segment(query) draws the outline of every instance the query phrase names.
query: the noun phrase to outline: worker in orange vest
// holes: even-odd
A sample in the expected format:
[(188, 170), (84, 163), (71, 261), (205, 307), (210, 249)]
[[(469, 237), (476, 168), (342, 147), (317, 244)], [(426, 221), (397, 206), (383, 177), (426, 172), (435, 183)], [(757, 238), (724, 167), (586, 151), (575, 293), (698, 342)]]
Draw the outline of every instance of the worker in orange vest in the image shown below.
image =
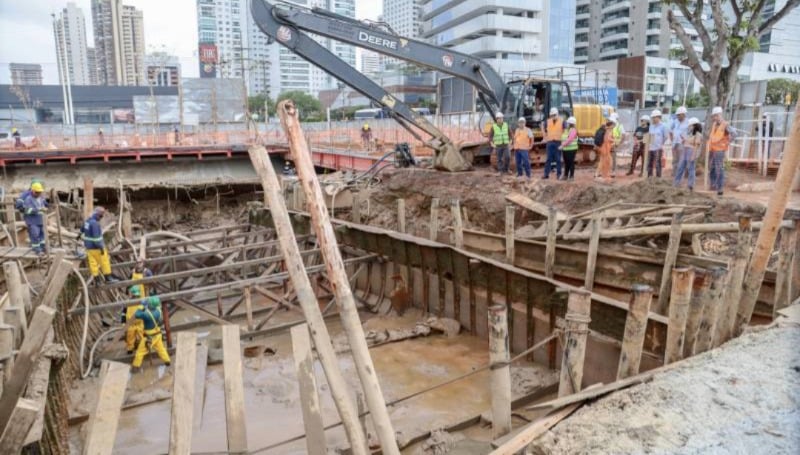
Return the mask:
[(712, 122), (708, 144), (710, 166), (709, 169), (710, 185), (712, 190), (716, 191), (719, 196), (723, 196), (724, 184), (724, 167), (725, 155), (728, 150), (731, 141), (736, 138), (736, 133), (722, 117), (723, 111), (721, 107), (717, 106), (712, 109)]
[(515, 154), (515, 158), (517, 177), (521, 177), (524, 172), (529, 181), (531, 177), (531, 169), (529, 153), (533, 145), (534, 138), (532, 130), (526, 126), (526, 118), (520, 117), (517, 123), (517, 127), (514, 132), (512, 147)]
[(556, 169), (557, 179), (561, 179), (561, 158), (559, 148), (561, 144), (563, 129), (563, 122), (560, 116), (557, 108), (551, 108), (549, 112), (549, 118), (545, 124), (546, 160), (544, 168), (544, 179), (548, 179), (552, 166), (555, 165)]

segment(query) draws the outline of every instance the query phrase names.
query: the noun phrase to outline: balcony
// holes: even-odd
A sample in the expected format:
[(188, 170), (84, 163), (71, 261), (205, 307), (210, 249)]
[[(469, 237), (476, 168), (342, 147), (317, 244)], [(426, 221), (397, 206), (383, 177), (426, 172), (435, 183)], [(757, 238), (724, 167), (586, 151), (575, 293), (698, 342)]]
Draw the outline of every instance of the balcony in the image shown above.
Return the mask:
[(588, 34), (590, 30), (588, 26), (584, 26), (586, 27), (576, 27), (575, 32), (577, 34), (583, 33), (587, 33)]
[(583, 64), (588, 63), (588, 55), (575, 55), (574, 58), (574, 63), (577, 64)]
[(576, 13), (576, 17), (575, 15), (576, 20), (587, 19), (589, 19), (591, 14), (590, 11), (585, 11), (587, 12), (580, 13)]
[(447, 30), (439, 33), (435, 35), (435, 44), (439, 46), (457, 45), (465, 41), (465, 37), (489, 33), (494, 34), (498, 30), (518, 32), (522, 31), (532, 33), (542, 33), (543, 29), (542, 20), (538, 18), (513, 17), (492, 15), (484, 15), (470, 19)]
[(626, 39), (626, 40), (630, 38), (630, 33), (626, 31), (624, 32), (619, 32), (607, 35), (601, 37), (599, 42), (602, 44), (614, 41)]
[(649, 20), (650, 19), (661, 19), (664, 13), (660, 11), (656, 11), (654, 12), (648, 12), (647, 16), (645, 17)]
[(660, 44), (647, 44), (645, 48), (645, 51), (648, 52), (660, 52)]
[(612, 27), (618, 25), (630, 23), (630, 18), (628, 14), (623, 16), (619, 16), (608, 19), (603, 19), (602, 23), (603, 27)]
[[(437, 33), (441, 30), (491, 11), (501, 9), (506, 13), (519, 13), (527, 11), (543, 12), (543, 0), (527, 0), (523, 2), (519, 0), (467, 0), (456, 4), (451, 8), (439, 7), (439, 3), (434, 0), (425, 6), (436, 4), (437, 8), (431, 8), (431, 13), (425, 13), (425, 7), (422, 14), (424, 33), (428, 34)], [(445, 4), (455, 3), (443, 0)], [(510, 17), (504, 14), (504, 18)]]
[(611, 13), (611, 12), (623, 9), (630, 9), (631, 5), (631, 1), (621, 1), (607, 6), (603, 6), (602, 13)]
[(589, 46), (589, 41), (588, 39), (584, 41), (578, 41), (576, 40), (575, 44), (575, 48), (576, 50), (580, 48), (588, 48)]
[(628, 55), (628, 47), (620, 47), (618, 48), (614, 48), (601, 51), (599, 55), (600, 59), (607, 59), (627, 57)]
[(507, 52), (518, 53), (523, 51), (526, 53), (541, 54), (541, 43), (538, 39), (522, 38), (511, 38), (492, 36), (485, 36), (451, 47), (455, 51), (470, 54), (486, 54), (509, 53)]

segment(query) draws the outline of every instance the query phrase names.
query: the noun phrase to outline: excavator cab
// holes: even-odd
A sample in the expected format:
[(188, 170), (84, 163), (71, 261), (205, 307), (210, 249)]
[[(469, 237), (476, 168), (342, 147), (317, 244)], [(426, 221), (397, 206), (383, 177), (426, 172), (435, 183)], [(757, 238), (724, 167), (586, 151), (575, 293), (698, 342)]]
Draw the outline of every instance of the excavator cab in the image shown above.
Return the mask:
[(503, 105), (504, 113), (514, 119), (524, 117), (529, 128), (533, 129), (535, 133), (541, 133), (544, 122), (550, 109), (555, 106), (562, 116), (571, 116), (573, 110), (570, 90), (566, 82), (562, 81), (529, 78), (510, 81)]

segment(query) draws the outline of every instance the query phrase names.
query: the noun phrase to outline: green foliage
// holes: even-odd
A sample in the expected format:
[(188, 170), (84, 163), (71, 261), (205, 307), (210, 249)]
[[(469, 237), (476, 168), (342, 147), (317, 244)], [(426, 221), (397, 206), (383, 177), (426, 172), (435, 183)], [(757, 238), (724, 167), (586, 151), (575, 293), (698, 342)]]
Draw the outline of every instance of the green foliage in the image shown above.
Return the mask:
[(289, 91), (281, 93), (278, 97), (277, 103), (290, 98), (294, 103), (299, 112), (301, 121), (321, 121), (325, 118), (320, 101), (316, 98), (301, 91)]
[(276, 111), (275, 110), (275, 102), (263, 94), (248, 97), (248, 110), (251, 115), (257, 114), (260, 120), (264, 120), (264, 104), (266, 100), (267, 104), (268, 112), (270, 116), (274, 116)]
[(784, 78), (769, 80), (767, 84), (766, 103), (769, 104), (784, 104), (787, 94), (791, 94), (792, 104), (796, 103), (800, 94), (800, 82), (797, 82)]
[(708, 94), (706, 89), (703, 86), (698, 93), (689, 94), (686, 99), (685, 104), (686, 108), (705, 107), (709, 106), (710, 102)]

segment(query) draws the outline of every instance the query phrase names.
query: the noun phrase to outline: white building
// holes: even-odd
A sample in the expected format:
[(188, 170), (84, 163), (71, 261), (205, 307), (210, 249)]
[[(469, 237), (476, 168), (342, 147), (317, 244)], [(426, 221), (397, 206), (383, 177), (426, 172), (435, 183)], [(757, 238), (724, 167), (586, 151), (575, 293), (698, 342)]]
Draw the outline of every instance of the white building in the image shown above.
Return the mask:
[(55, 45), (57, 52), (57, 58), (59, 62), (65, 62), (69, 76), (70, 83), (76, 85), (93, 85), (97, 78), (91, 76), (96, 70), (94, 66), (90, 67), (87, 49), (86, 27), (83, 11), (70, 1), (60, 12), (56, 21)]
[(144, 64), (144, 58), (146, 51), (144, 36), (143, 12), (130, 5), (123, 5), (122, 0), (92, 0), (92, 12), (98, 82), (103, 85), (147, 85)]
[(422, 0), (422, 27), (421, 36), (436, 45), (450, 48), (485, 60), (502, 74), (517, 71), (528, 71), (558, 64), (571, 64), (573, 59), (574, 39), (574, 0), (559, 1), (555, 0)]
[(383, 0), (383, 21), (387, 23), (398, 35), (409, 38), (417, 38), (420, 36), (422, 20), (421, 19), (421, 11), (424, 0)]
[[(742, 80), (760, 80), (780, 78), (785, 78), (800, 82), (800, 6), (790, 12), (768, 33), (761, 37), (761, 47), (760, 52), (751, 53), (747, 55), (738, 75)], [(784, 6), (788, 0), (767, 0), (763, 13), (764, 18), (770, 17)]]
[(383, 73), (382, 55), (369, 50), (361, 50), (361, 56), (360, 71), (369, 77), (374, 78), (378, 76), (382, 71)]
[(9, 69), (11, 76), (11, 85), (42, 85), (43, 81), (42, 71), (42, 67), (40, 64), (18, 63), (13, 63), (9, 63)]
[(181, 76), (181, 68), (179, 60), (177, 56), (167, 54), (166, 52), (154, 52), (146, 55), (145, 59), (145, 63), (148, 85), (161, 86), (178, 86)]

